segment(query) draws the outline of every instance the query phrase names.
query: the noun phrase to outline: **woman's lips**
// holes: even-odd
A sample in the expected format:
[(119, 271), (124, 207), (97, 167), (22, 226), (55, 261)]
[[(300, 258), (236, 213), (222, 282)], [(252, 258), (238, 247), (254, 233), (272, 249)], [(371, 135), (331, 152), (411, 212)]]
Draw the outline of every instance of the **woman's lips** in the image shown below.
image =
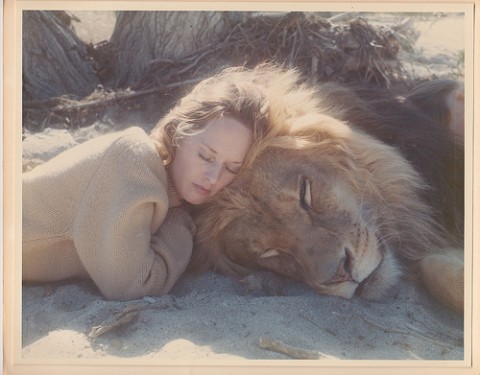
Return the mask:
[(196, 191), (200, 194), (205, 195), (209, 195), (210, 193), (210, 189), (202, 186), (195, 183), (193, 183), (193, 185)]

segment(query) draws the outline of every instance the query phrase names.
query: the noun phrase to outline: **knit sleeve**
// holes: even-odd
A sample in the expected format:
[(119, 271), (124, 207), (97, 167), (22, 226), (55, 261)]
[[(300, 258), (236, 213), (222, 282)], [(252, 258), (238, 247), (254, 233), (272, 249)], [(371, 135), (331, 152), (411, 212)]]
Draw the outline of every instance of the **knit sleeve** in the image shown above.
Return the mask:
[[(193, 245), (193, 237), (196, 229), (193, 221), (191, 217), (187, 212), (180, 208), (170, 208), (166, 217), (159, 229), (157, 233), (152, 236), (150, 245), (154, 251), (163, 261), (166, 268), (166, 274), (169, 276), (165, 284), (166, 288), (164, 290), (165, 294), (171, 288), (185, 270), (191, 257)], [(173, 249), (183, 249), (180, 251), (170, 251)]]
[(151, 150), (118, 142), (106, 155), (83, 197), (74, 222), (73, 233), (74, 244), (83, 265), (104, 296), (109, 299), (123, 300), (140, 298), (147, 295), (160, 295), (168, 292), (184, 271), (188, 263), (192, 252), (193, 222), (190, 216), (181, 209), (168, 211), (167, 184), (165, 179), (159, 178), (162, 174), (155, 170), (156, 164), (160, 162), (158, 155), (152, 156)]

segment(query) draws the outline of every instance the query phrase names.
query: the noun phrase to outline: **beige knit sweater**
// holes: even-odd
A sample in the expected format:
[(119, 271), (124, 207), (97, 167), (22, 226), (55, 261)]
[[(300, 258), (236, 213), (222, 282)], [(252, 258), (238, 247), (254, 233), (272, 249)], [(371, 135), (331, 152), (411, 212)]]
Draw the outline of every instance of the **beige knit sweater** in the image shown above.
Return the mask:
[(23, 281), (54, 281), (72, 277), (91, 277), (106, 298), (121, 300), (140, 298), (147, 295), (160, 295), (168, 292), (184, 271), (191, 256), (194, 228), (193, 221), (187, 212), (179, 208), (169, 208), (167, 173), (151, 139), (142, 129), (134, 127), (118, 133), (105, 135), (86, 142), (63, 153), (46, 163), (23, 175)]

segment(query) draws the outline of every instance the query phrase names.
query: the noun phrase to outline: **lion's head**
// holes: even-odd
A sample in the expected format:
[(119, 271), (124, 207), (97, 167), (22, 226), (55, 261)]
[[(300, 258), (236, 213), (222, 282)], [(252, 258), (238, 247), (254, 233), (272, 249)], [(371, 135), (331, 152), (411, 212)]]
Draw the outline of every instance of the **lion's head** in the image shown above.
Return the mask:
[(368, 299), (379, 299), (398, 279), (400, 272), (397, 256), (409, 259), (421, 258), (428, 249), (435, 235), (428, 206), (420, 199), (419, 192), (424, 188), (422, 180), (409, 164), (394, 149), (343, 123), (325, 115), (308, 115), (298, 119), (293, 125), (291, 134), (277, 138), (260, 153), (251, 167), (200, 211), (196, 218), (198, 229), (192, 267), (212, 266), (218, 271), (239, 278), (258, 270), (267, 269), (306, 283), (321, 294), (334, 295), (350, 298), (356, 293)]

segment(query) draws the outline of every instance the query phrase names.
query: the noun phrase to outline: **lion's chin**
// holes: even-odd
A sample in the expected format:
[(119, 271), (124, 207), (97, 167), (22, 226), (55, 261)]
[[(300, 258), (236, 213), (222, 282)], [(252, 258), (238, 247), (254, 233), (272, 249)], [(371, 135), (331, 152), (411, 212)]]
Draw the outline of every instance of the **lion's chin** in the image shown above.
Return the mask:
[(322, 295), (326, 295), (342, 297), (348, 299), (352, 298), (355, 292), (359, 285), (358, 283), (351, 281), (340, 282), (342, 283), (331, 284), (326, 287), (325, 285), (318, 285), (312, 286), (318, 293)]
[(366, 300), (377, 301), (381, 300), (387, 293), (398, 281), (401, 275), (401, 271), (396, 259), (392, 256), (390, 252), (385, 252), (382, 260), (376, 268), (360, 283), (353, 281), (346, 281), (328, 285), (322, 284), (316, 284), (310, 285), (320, 294), (325, 295), (336, 296), (349, 299), (356, 295)]
[(398, 283), (402, 272), (398, 262), (391, 252), (386, 251), (382, 261), (376, 269), (363, 281), (358, 285), (355, 294), (364, 299), (374, 301), (378, 301), (385, 297), (388, 291)]

